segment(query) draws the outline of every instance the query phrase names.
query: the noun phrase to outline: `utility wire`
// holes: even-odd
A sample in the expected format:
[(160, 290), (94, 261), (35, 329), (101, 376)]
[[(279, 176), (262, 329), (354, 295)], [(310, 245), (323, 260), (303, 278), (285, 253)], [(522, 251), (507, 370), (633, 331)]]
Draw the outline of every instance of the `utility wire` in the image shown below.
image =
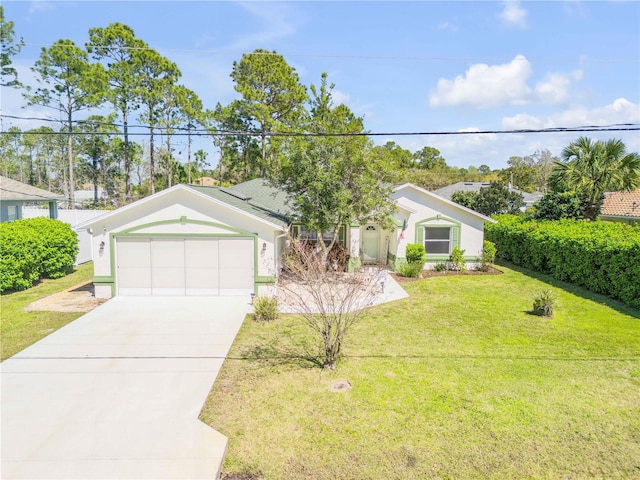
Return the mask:
[[(572, 127), (560, 127), (540, 129), (490, 130), (466, 131), (425, 131), (403, 132), (292, 132), (271, 131), (265, 132), (251, 130), (238, 131), (234, 130), (199, 129), (189, 129), (185, 127), (154, 127), (154, 131), (159, 134), (170, 134), (174, 136), (247, 136), (257, 137), (261, 136), (274, 137), (333, 137), (386, 136), (434, 136), (457, 135), (509, 134), (548, 133), (583, 132), (616, 131), (635, 131), (640, 130), (640, 123), (624, 123), (622, 124), (578, 126)], [(52, 131), (27, 132), (23, 131), (18, 132), (2, 131), (1, 134), (5, 135), (18, 134), (59, 135), (68, 135), (68, 132)], [(122, 132), (80, 131), (71, 133), (74, 135), (122, 135)], [(21, 117), (9, 115), (0, 115), (0, 117), (22, 120), (34, 120), (46, 122), (59, 122), (59, 120), (31, 117)], [(128, 136), (147, 136), (151, 132), (134, 132), (129, 131)], [(151, 129), (147, 125), (128, 125), (128, 128), (138, 128)], [(122, 124), (108, 124), (103, 124), (112, 127), (122, 127)], [(77, 121), (77, 123), (93, 123), (89, 121)]]
[[(309, 53), (288, 53), (264, 51), (260, 52), (247, 52), (228, 50), (204, 49), (191, 49), (142, 47), (135, 47), (119, 46), (118, 50), (134, 51), (138, 50), (153, 51), (163, 51), (181, 53), (192, 53), (200, 55), (205, 54), (221, 56), (238, 56), (247, 55), (318, 58), (352, 59), (375, 60), (400, 60), (423, 61), (471, 61), (475, 62), (488, 61), (530, 61), (567, 63), (571, 62), (590, 63), (640, 63), (640, 58), (605, 58), (571, 57), (465, 57), (426, 55), (375, 55), (353, 54)], [(25, 43), (24, 47), (40, 47), (49, 48), (54, 46), (58, 48), (70, 48), (77, 47), (77, 45)], [(86, 46), (92, 49), (114, 49), (108, 46), (95, 45), (86, 43)]]

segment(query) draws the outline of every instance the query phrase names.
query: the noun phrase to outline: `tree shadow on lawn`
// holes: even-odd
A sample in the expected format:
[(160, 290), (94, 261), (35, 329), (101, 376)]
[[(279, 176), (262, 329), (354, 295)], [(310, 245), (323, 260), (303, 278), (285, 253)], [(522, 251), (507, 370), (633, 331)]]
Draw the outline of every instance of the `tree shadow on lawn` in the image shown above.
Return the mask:
[(267, 366), (288, 366), (307, 369), (322, 367), (321, 357), (318, 351), (318, 347), (314, 347), (307, 343), (283, 342), (280, 336), (276, 335), (266, 342), (260, 343), (242, 348), (239, 356), (229, 356), (226, 358), (234, 360), (251, 361)]
[(590, 300), (600, 304), (605, 305), (614, 310), (620, 313), (628, 315), (635, 318), (640, 318), (640, 311), (619, 301), (604, 295), (592, 292), (580, 286), (553, 278), (551, 275), (534, 271), (524, 268), (503, 260), (500, 260), (497, 264), (508, 268), (527, 276), (561, 289), (567, 292), (587, 300)]

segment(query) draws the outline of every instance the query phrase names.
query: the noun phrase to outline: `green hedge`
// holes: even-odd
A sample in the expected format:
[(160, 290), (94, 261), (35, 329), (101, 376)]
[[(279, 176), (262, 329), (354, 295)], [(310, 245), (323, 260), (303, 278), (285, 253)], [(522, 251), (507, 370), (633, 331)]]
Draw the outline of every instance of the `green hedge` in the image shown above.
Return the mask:
[(549, 274), (557, 279), (580, 285), (594, 292), (604, 294), (620, 300), (636, 308), (640, 308), (640, 228), (620, 223), (592, 222), (578, 220), (538, 221), (510, 215), (497, 216), (498, 223), (485, 225), (485, 237), (496, 244), (499, 257), (526, 268)]
[(0, 224), (0, 292), (11, 290), (23, 290), (30, 287), (41, 278), (60, 278), (71, 271), (78, 251), (77, 233), (67, 224), (59, 221), (46, 218), (34, 218), (14, 221)]

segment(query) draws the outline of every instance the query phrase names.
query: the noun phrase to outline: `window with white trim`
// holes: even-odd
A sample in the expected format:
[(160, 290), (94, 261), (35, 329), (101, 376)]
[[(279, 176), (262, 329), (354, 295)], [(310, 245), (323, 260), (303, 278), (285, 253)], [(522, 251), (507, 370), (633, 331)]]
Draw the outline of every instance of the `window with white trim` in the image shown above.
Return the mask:
[(452, 236), (452, 227), (424, 227), (424, 245), (427, 255), (440, 254), (451, 254)]
[(7, 221), (11, 221), (19, 219), (18, 218), (18, 206), (14, 205), (8, 205), (7, 208)]

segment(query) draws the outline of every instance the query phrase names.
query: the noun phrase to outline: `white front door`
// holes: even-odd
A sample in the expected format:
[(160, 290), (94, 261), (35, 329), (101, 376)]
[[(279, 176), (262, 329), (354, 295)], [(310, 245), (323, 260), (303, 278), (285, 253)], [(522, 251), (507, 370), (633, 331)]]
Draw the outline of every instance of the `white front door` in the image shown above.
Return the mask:
[(377, 262), (379, 259), (379, 235), (378, 226), (371, 224), (364, 227), (362, 242), (363, 260), (366, 262)]

